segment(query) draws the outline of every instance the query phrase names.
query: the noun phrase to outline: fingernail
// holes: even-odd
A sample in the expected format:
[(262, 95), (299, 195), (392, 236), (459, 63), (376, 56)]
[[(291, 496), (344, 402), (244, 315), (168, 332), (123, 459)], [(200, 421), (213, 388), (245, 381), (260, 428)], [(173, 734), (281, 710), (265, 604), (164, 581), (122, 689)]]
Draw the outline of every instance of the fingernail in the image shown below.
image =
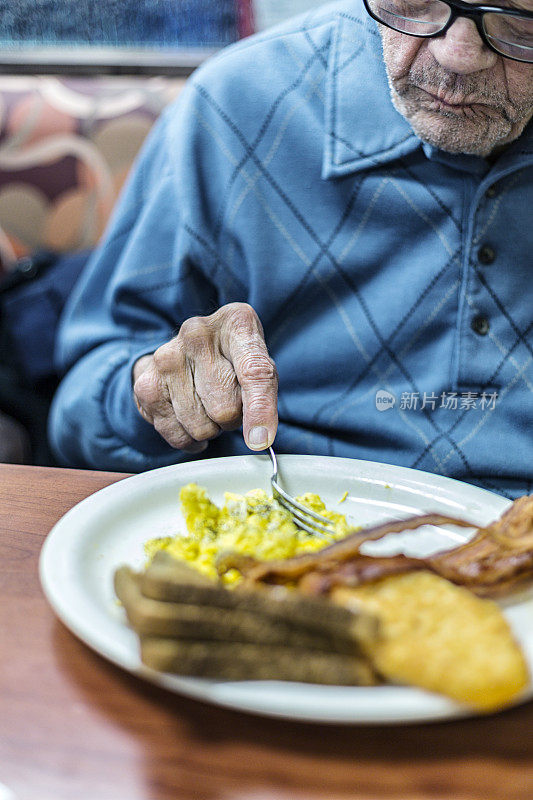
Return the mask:
[(255, 449), (265, 449), (268, 445), (268, 431), (265, 427), (261, 426), (256, 426), (251, 429), (248, 436), (248, 441), (250, 446)]

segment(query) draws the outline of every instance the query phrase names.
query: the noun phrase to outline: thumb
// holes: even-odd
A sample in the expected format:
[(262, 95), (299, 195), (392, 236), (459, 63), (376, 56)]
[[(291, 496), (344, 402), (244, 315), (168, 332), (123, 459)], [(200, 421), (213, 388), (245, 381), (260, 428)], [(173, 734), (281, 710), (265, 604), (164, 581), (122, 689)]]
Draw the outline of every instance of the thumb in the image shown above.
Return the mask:
[(229, 341), (229, 356), (238, 382), (241, 388), (244, 438), (248, 447), (253, 450), (264, 450), (272, 444), (276, 435), (278, 424), (277, 404), (278, 390), (278, 379), (276, 367), (268, 352), (260, 327), (256, 324), (251, 324), (247, 331), (245, 326), (233, 331)]
[(276, 368), (263, 343), (263, 347), (255, 350), (250, 350), (239, 358), (234, 367), (241, 389), (243, 412), (243, 432), (245, 441), (248, 447), (253, 450), (264, 450), (273, 443), (277, 430), (278, 423), (277, 402), (278, 382)]

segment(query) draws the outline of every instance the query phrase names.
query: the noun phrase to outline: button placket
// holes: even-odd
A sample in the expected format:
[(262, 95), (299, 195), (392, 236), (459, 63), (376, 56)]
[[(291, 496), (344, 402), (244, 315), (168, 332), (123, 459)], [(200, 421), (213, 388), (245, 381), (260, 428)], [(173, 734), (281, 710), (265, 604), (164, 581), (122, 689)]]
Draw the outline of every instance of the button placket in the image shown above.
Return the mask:
[(490, 374), (486, 372), (485, 358), (480, 358), (481, 354), (492, 352), (490, 338), (492, 321), (489, 314), (492, 307), (481, 280), (481, 272), (497, 261), (497, 247), (495, 242), (486, 239), (488, 221), (492, 215), (491, 209), (487, 203), (483, 203), (483, 196), (494, 197), (497, 193), (494, 187), (490, 187), (478, 199), (477, 207), (471, 209), (471, 217), (468, 228), (468, 239), (466, 245), (464, 267), (466, 274), (463, 285), (465, 294), (462, 310), (462, 319), (457, 368), (458, 386), (481, 386)]

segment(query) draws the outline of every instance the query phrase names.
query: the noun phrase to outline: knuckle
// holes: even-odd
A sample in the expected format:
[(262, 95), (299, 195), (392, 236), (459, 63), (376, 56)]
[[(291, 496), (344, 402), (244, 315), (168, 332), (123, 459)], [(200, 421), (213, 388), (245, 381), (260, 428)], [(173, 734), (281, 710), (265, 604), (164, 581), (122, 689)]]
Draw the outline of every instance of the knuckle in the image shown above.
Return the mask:
[(243, 418), (242, 416), (242, 412), (240, 412), (232, 416), (228, 415), (224, 418), (219, 419), (218, 423), (221, 429), (225, 431), (230, 431), (235, 430), (241, 427)]
[(150, 407), (157, 404), (163, 399), (163, 395), (160, 384), (155, 375), (150, 371), (146, 371), (139, 376), (135, 382), (134, 387), (134, 394), (141, 406)]
[(155, 429), (163, 439), (176, 449), (185, 449), (193, 444), (194, 441), (176, 420), (171, 420), (167, 417), (160, 416), (155, 418), (153, 424)]
[(226, 315), (230, 323), (233, 327), (247, 331), (255, 327), (258, 321), (258, 318), (256, 313), (252, 306), (247, 303), (235, 302), (236, 303), (231, 303), (224, 307), (226, 311)]
[(177, 342), (184, 362), (188, 359), (193, 360), (207, 356), (211, 353), (214, 333), (207, 319), (203, 317), (192, 317), (184, 322), (177, 337)]
[(277, 371), (274, 361), (265, 353), (249, 352), (242, 357), (239, 371), (242, 380), (246, 382), (251, 382), (255, 383), (259, 382), (270, 383), (277, 380)]
[(234, 366), (224, 360), (218, 359), (206, 382), (206, 389), (208, 396), (216, 402), (222, 402), (226, 403), (231, 402), (235, 396), (239, 391), (239, 385)]
[(256, 393), (250, 397), (247, 407), (247, 416), (249, 420), (251, 415), (252, 418), (263, 419), (271, 418), (275, 412), (275, 408), (273, 408), (269, 397)]
[(185, 340), (190, 341), (188, 340), (202, 339), (208, 337), (210, 334), (210, 330), (209, 325), (204, 317), (196, 316), (186, 319), (182, 324), (178, 336), (178, 341)]
[(236, 301), (228, 304), (224, 307), (230, 314), (234, 314), (240, 317), (245, 318), (256, 318), (256, 313), (253, 307), (249, 303), (245, 302)]
[(209, 440), (216, 437), (220, 432), (220, 427), (214, 422), (210, 420), (199, 422), (192, 426), (189, 431), (192, 438), (198, 442)]
[(154, 364), (157, 371), (163, 374), (176, 370), (179, 366), (181, 361), (181, 354), (179, 344), (175, 339), (158, 348), (153, 354)]
[(239, 425), (242, 418), (242, 404), (241, 389), (233, 368), (224, 368), (216, 371), (214, 378), (205, 383), (201, 395), (203, 404), (208, 417), (223, 429)]
[(223, 427), (232, 426), (240, 423), (242, 416), (242, 408), (241, 403), (234, 402), (225, 402), (219, 399), (217, 399), (212, 401), (210, 408), (210, 416), (215, 421), (218, 426)]

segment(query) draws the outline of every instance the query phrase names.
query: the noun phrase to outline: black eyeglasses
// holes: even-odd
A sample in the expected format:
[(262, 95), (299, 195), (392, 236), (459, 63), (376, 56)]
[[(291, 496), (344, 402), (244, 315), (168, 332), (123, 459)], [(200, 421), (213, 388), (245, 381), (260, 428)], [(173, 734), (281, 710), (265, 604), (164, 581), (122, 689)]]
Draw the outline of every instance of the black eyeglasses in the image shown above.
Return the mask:
[(429, 38), (444, 35), (458, 17), (465, 17), (473, 20), (482, 40), (490, 49), (507, 58), (522, 62), (533, 63), (533, 11), (522, 10), (515, 7), (497, 7), (482, 5), (472, 5), (461, 0), (392, 0), (364, 0), (367, 11), (376, 21), (399, 32), (416, 37)]

